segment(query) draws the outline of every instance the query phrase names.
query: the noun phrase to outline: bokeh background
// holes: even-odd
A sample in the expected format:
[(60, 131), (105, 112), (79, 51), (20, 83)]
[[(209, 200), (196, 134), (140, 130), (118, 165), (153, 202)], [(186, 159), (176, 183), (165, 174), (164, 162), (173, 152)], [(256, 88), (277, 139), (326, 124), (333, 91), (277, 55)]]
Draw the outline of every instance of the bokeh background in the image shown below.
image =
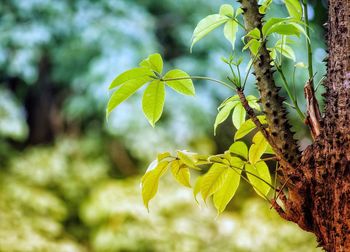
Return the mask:
[[(223, 79), (228, 72), (220, 57), (229, 55), (231, 48), (219, 29), (195, 46), (193, 53), (188, 53), (192, 32), (197, 22), (206, 15), (217, 12), (222, 3), (232, 3), (237, 6), (234, 1), (172, 0), (0, 0), (0, 252), (55, 251), (251, 251), (318, 251), (314, 237), (278, 217), (266, 202), (257, 198), (248, 186), (242, 186), (224, 214), (218, 216), (211, 206), (197, 206), (190, 191), (181, 187), (167, 175), (160, 184), (160, 193), (151, 203), (150, 214), (142, 205), (139, 183), (140, 177), (157, 152), (185, 149), (202, 153), (217, 153), (225, 150), (233, 140), (234, 129), (230, 120), (219, 127), (216, 138), (212, 134), (217, 105), (231, 94), (224, 88), (204, 82), (195, 82), (197, 93), (195, 98), (182, 97), (174, 92), (168, 91), (164, 115), (154, 130), (142, 116), (139, 93), (116, 109), (106, 123), (105, 108), (108, 98), (107, 84), (118, 74), (137, 65), (140, 60), (155, 52), (161, 52), (166, 62), (166, 68), (178, 67), (194, 75), (204, 75)], [(323, 60), (326, 54), (322, 24), (327, 20), (326, 1), (313, 0), (309, 5), (316, 84), (326, 72)], [(303, 149), (311, 141), (305, 127), (292, 110), (290, 116)], [(304, 107), (302, 88), (307, 78), (307, 70), (298, 68), (295, 76), (300, 104)], [(306, 62), (305, 39), (299, 39), (293, 46), (298, 62)], [(281, 1), (276, 1), (267, 16), (283, 16), (287, 14)], [(285, 60), (283, 64), (289, 79), (293, 77), (294, 62)], [(244, 56), (243, 72), (248, 61), (247, 55), (240, 53), (242, 46), (237, 40), (235, 57)], [(254, 79), (250, 77), (247, 91), (254, 94)], [(316, 94), (322, 93), (321, 87)]]

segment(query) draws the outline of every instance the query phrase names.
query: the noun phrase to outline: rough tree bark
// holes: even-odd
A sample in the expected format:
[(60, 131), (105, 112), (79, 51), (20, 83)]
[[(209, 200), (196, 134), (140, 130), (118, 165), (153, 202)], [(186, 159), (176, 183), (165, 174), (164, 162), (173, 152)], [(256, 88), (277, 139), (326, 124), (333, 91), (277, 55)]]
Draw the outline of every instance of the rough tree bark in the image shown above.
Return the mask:
[[(254, 65), (257, 83), (262, 98), (262, 104), (266, 114), (270, 136), (271, 145), (275, 150), (281, 165), (282, 174), (280, 176), (281, 180), (286, 182), (287, 190), (279, 194), (279, 199), (274, 202), (273, 206), (284, 219), (295, 222), (303, 229), (315, 234), (321, 247), (328, 251), (350, 251), (350, 59), (350, 0), (329, 0), (328, 34), (327, 38), (329, 54), (327, 62), (327, 78), (325, 82), (326, 91), (324, 95), (326, 102), (325, 112), (319, 123), (319, 131), (315, 136), (314, 142), (301, 155), (297, 150), (297, 146), (294, 140), (291, 140), (291, 133), (282, 104), (282, 100), (278, 95), (278, 90), (272, 78), (273, 71), (270, 66), (270, 58), (264, 44), (260, 55)], [(262, 24), (262, 16), (258, 11), (257, 0), (241, 0), (245, 24), (248, 31), (256, 27), (261, 30)], [(282, 202), (283, 206), (279, 206), (278, 202)]]

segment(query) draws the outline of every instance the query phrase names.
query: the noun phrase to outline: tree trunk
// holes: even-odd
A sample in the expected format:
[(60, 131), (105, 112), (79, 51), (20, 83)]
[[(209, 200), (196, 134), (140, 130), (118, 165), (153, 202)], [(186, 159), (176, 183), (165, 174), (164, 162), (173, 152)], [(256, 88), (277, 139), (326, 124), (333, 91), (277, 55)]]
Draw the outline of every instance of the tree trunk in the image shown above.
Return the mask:
[(326, 106), (320, 134), (313, 144), (304, 151), (300, 165), (296, 171), (293, 180), (295, 187), (289, 188), (289, 198), (284, 200), (286, 209), (283, 211), (279, 210), (282, 216), (299, 224), (303, 229), (313, 232), (317, 237), (319, 244), (327, 251), (350, 251), (350, 60), (350, 37), (349, 33), (350, 23), (350, 0), (329, 0), (328, 39), (329, 56), (327, 64), (327, 79), (325, 84), (326, 90), (325, 96), (326, 100)]
[[(288, 193), (282, 192), (283, 188), (280, 189), (279, 198), (272, 204), (278, 213), (287, 220), (295, 222), (303, 229), (315, 234), (321, 247), (328, 251), (350, 251), (350, 60), (350, 36), (349, 32), (350, 26), (350, 0), (329, 0), (328, 31), (327, 39), (329, 52), (327, 64), (327, 79), (325, 83), (326, 91), (324, 95), (326, 100), (325, 114), (319, 123), (319, 129), (315, 141), (301, 155), (295, 152), (295, 148), (289, 147), (295, 143), (283, 136), (286, 131), (290, 135), (288, 124), (284, 130), (282, 125), (277, 125), (274, 121), (273, 113), (266, 112), (269, 130), (273, 133), (273, 127), (279, 126), (278, 132), (274, 136), (271, 146), (274, 147), (273, 143), (284, 143), (283, 150), (276, 148), (276, 156), (280, 163), (282, 172), (281, 178), (285, 183)], [(262, 102), (265, 110), (270, 107), (277, 109), (280, 102), (278, 98), (278, 90), (268, 74), (269, 61), (268, 52), (260, 56), (253, 66), (255, 71), (258, 86), (261, 96), (266, 97)], [(257, 28), (261, 30), (262, 16), (258, 13), (257, 0), (241, 0), (244, 15), (245, 25), (248, 31)], [(276, 100), (272, 100), (267, 96), (268, 92), (273, 93)], [(284, 155), (290, 148), (290, 155)], [(282, 200), (283, 208), (278, 204)], [(268, 83), (264, 88), (263, 82)], [(266, 78), (262, 81), (264, 73)]]

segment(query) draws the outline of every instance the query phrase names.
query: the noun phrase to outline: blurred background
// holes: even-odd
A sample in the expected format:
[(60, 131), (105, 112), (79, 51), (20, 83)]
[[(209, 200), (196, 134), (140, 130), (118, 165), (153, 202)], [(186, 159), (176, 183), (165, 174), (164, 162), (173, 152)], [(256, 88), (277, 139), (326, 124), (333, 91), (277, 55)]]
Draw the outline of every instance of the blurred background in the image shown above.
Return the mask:
[[(164, 115), (154, 130), (142, 115), (140, 93), (132, 97), (113, 112), (107, 123), (105, 119), (105, 107), (109, 96), (107, 88), (112, 79), (120, 73), (137, 65), (140, 60), (155, 52), (160, 52), (164, 57), (167, 69), (174, 67), (180, 68), (194, 75), (203, 75), (223, 79), (229, 71), (219, 58), (229, 56), (231, 46), (223, 37), (221, 28), (196, 45), (191, 55), (189, 49), (192, 32), (199, 20), (209, 14), (216, 13), (222, 3), (238, 4), (233, 1), (179, 0), (59, 0), (0, 0), (0, 251), (75, 251), (289, 251), (317, 251), (314, 237), (278, 217), (267, 203), (257, 198), (250, 187), (243, 185), (225, 213), (218, 217), (211, 205), (199, 207), (195, 202), (191, 191), (180, 187), (174, 180), (166, 176), (160, 184), (159, 195), (151, 202), (150, 213), (143, 207), (139, 185), (140, 178), (157, 152), (185, 149), (201, 153), (218, 153), (224, 151), (233, 140), (234, 129), (230, 120), (219, 127), (216, 138), (212, 134), (217, 105), (224, 99), (232, 95), (224, 88), (204, 82), (195, 82), (197, 93), (195, 98), (184, 97), (168, 90)], [(326, 54), (322, 24), (327, 20), (326, 1), (313, 0), (309, 5), (316, 84), (326, 72), (323, 60)], [(311, 142), (304, 125), (292, 110), (290, 116), (302, 148)], [(295, 77), (300, 104), (304, 108), (302, 88), (307, 78), (307, 69), (297, 68)], [(293, 45), (298, 62), (307, 62), (305, 40), (299, 39)], [(287, 12), (281, 1), (276, 1), (267, 16), (285, 16)], [(289, 80), (293, 77), (294, 62), (286, 59), (283, 64)], [(240, 53), (242, 46), (237, 38), (235, 57), (244, 56), (242, 67), (243, 73), (248, 60), (247, 55)], [(254, 79), (250, 77), (247, 92), (256, 95)], [(320, 87), (316, 94), (323, 93)], [(238, 38), (244, 34), (240, 31)]]

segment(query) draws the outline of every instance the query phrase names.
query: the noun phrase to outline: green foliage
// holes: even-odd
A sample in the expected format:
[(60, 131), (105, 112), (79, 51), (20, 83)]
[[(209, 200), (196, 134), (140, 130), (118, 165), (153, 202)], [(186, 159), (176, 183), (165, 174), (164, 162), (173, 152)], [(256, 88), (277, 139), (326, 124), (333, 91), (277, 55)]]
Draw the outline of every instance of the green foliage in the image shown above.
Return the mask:
[(156, 53), (151, 55), (146, 59), (142, 60), (140, 63), (140, 68), (136, 68), (126, 71), (115, 78), (110, 85), (109, 89), (112, 89), (118, 86), (120, 86), (111, 96), (107, 106), (107, 116), (121, 103), (131, 96), (145, 84), (149, 83), (146, 89), (145, 89), (142, 101), (142, 105), (143, 111), (150, 124), (154, 127), (156, 122), (159, 120), (162, 114), (165, 100), (165, 85), (169, 85), (173, 89), (182, 94), (187, 95), (194, 95), (195, 93), (194, 87), (192, 81), (189, 77), (188, 74), (181, 70), (171, 70), (162, 77), (163, 67), (163, 61), (161, 55)]
[(239, 20), (238, 22), (237, 17), (242, 13), (242, 9), (237, 9), (235, 14), (233, 6), (226, 4), (220, 6), (219, 14), (210, 15), (201, 20), (197, 25), (193, 33), (192, 39), (191, 50), (196, 43), (207, 35), (212, 31), (225, 23), (224, 30), (224, 35), (227, 40), (231, 43), (233, 51), (234, 50), (236, 38), (236, 34), (238, 30)]

